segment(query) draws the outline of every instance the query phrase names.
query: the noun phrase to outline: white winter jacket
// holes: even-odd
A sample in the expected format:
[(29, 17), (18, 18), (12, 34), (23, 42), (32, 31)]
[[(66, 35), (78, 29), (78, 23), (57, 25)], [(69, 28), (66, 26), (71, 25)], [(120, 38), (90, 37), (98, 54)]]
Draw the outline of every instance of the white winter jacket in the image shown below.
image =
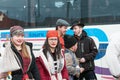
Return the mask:
[(110, 38), (108, 46), (106, 52), (106, 57), (108, 66), (110, 70), (111, 74), (117, 77), (120, 77), (120, 39), (119, 35), (120, 37), (120, 32), (116, 32), (118, 33), (113, 34)]

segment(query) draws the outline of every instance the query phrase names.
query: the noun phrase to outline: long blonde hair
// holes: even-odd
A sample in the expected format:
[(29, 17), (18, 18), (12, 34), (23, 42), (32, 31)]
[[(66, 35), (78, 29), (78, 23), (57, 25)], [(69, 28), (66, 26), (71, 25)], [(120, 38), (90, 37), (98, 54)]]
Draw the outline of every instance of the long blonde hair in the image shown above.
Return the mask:
[[(21, 46), (21, 50), (23, 58), (24, 57), (29, 58), (30, 56), (28, 52), (27, 45), (26, 47), (25, 41), (24, 41)], [(15, 45), (13, 40), (11, 38), (12, 43)]]
[(30, 57), (25, 43), (24, 41), (22, 45), (21, 44), (22, 52), (23, 57), (25, 57), (29, 58)]

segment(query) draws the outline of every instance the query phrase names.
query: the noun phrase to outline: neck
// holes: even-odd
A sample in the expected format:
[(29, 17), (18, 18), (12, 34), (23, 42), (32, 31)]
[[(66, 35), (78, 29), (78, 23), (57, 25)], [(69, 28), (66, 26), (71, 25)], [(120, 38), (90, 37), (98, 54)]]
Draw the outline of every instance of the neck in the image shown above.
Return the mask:
[(22, 50), (21, 46), (19, 46), (15, 45), (16, 49), (18, 50)]
[(58, 31), (58, 36), (61, 37), (63, 36), (59, 30)]
[(54, 53), (55, 52), (55, 48), (50, 48), (51, 52)]
[(83, 33), (81, 31), (77, 36), (79, 36)]
[(74, 54), (74, 51), (75, 53), (74, 48), (73, 49), (72, 47), (68, 49), (71, 50)]

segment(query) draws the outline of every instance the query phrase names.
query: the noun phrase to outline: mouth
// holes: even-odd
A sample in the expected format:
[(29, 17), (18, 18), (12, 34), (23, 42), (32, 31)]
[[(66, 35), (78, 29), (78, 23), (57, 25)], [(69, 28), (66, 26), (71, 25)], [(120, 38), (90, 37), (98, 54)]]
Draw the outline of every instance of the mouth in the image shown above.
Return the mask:
[(52, 44), (54, 46), (57, 44)]
[(17, 40), (18, 44), (19, 43), (23, 42), (21, 40)]

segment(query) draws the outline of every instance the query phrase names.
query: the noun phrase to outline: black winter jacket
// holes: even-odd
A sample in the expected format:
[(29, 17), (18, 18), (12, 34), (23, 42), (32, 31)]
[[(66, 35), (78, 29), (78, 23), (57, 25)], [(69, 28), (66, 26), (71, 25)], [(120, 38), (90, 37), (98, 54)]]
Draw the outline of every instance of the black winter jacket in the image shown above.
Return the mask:
[(87, 36), (87, 33), (83, 30), (81, 35), (79, 36), (75, 36), (74, 34), (75, 38), (78, 40), (78, 48), (76, 52), (76, 57), (79, 58), (83, 58), (81, 57), (85, 58), (86, 62), (84, 63), (80, 63), (80, 67), (81, 65), (84, 69), (85, 67), (85, 71), (92, 70), (94, 70), (95, 67), (94, 60), (96, 56), (96, 55), (98, 52), (97, 48), (93, 39)]
[[(27, 43), (25, 44), (29, 46), (32, 58), (32, 61), (31, 59), (29, 70), (26, 72), (32, 80), (33, 77), (35, 80), (40, 80), (40, 78), (37, 66), (36, 65), (35, 58), (32, 51), (32, 43), (25, 42)], [(22, 80), (23, 73), (21, 68), (20, 70), (14, 71), (12, 73), (12, 80)], [(23, 62), (22, 58), (13, 44), (11, 42), (11, 48), (15, 53), (17, 56), (19, 60), (23, 67)]]

